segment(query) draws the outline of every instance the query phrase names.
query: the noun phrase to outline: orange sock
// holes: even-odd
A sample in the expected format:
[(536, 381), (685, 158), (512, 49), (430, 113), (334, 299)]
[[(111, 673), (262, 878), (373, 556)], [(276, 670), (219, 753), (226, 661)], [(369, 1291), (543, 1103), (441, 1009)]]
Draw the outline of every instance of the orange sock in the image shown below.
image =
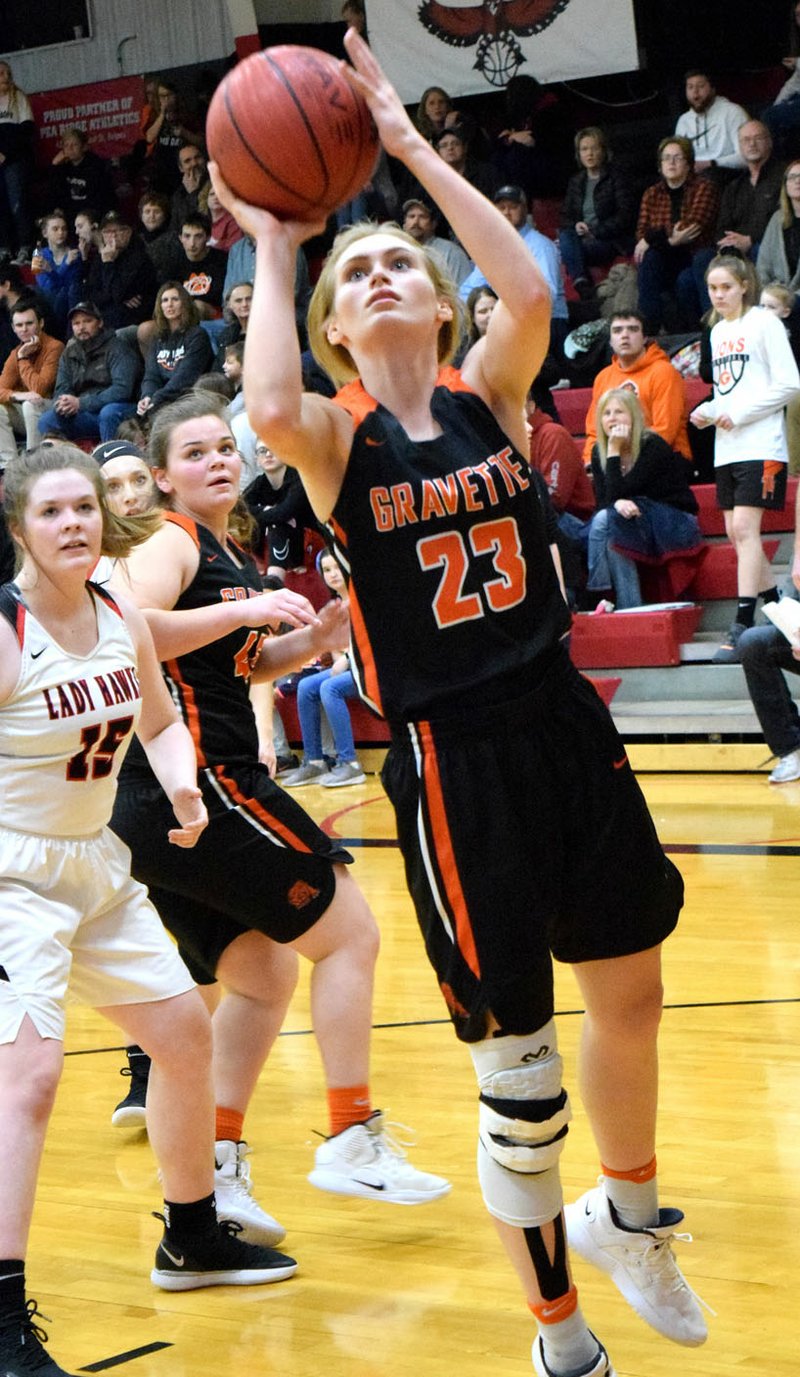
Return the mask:
[(354, 1124), (364, 1122), (372, 1112), (368, 1084), (349, 1087), (328, 1088), (327, 1095), (330, 1136), (335, 1136)]
[(653, 1179), (657, 1174), (657, 1159), (654, 1155), (649, 1162), (640, 1167), (625, 1171), (614, 1170), (601, 1163), (601, 1169), (604, 1176), (613, 1180), (628, 1181), (636, 1183), (644, 1183)]
[(529, 1302), (529, 1308), (541, 1325), (548, 1325), (560, 1323), (569, 1318), (577, 1310), (578, 1298), (577, 1288), (573, 1284), (564, 1295), (551, 1301), (544, 1300), (535, 1304)]
[(218, 1106), (216, 1110), (215, 1141), (227, 1141), (238, 1142), (242, 1140), (243, 1130), (244, 1114), (236, 1110)]

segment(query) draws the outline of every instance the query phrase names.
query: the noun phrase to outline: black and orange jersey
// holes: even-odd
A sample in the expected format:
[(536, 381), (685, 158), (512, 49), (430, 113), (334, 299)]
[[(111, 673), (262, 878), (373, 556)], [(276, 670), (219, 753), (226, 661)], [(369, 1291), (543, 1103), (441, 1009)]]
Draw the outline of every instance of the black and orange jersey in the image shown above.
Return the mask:
[(340, 560), (349, 577), (353, 665), (362, 696), (390, 721), (411, 721), (517, 696), (535, 681), (571, 624), (550, 555), (544, 512), (532, 482), (529, 466), (516, 450), (485, 403), (463, 383), (456, 369), (441, 370), (430, 408), (443, 433), (432, 440), (412, 441), (394, 416), (369, 396), (358, 382), (343, 388), (335, 400), (353, 415), (356, 428), (343, 484), (329, 524)]
[[(161, 664), (168, 688), (192, 736), (199, 768), (216, 764), (258, 760), (257, 730), (249, 696), (249, 679), (268, 631), (242, 628), (187, 654)], [(246, 599), (264, 591), (257, 570), (247, 555), (230, 539), (223, 547), (209, 530), (186, 516), (166, 512), (165, 519), (178, 525), (192, 537), (200, 553), (196, 576), (175, 603), (175, 611), (196, 609), (222, 601)], [(136, 751), (129, 762), (134, 769), (145, 762)]]

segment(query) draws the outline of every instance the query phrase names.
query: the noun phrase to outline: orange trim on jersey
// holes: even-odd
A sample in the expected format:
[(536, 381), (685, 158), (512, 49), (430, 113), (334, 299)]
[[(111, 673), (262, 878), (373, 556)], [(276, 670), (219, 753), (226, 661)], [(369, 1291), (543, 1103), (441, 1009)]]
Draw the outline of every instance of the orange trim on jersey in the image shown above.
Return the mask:
[(168, 511), (164, 513), (164, 520), (180, 527), (189, 535), (198, 549), (200, 548), (200, 541), (197, 523), (192, 519), (180, 513), (171, 511)]
[(224, 774), (224, 766), (213, 766), (214, 774), (220, 784), (236, 803), (243, 806), (268, 828), (288, 844), (293, 850), (311, 854), (311, 847), (301, 840), (291, 829), (272, 814), (257, 800), (242, 793), (236, 783)]
[(417, 726), (422, 752), (423, 779), (433, 842), (439, 869), (454, 919), (459, 950), (474, 975), (480, 980), (481, 972), (467, 905), (458, 871), (444, 799), (435, 745), (429, 722), (419, 722)]
[[(378, 408), (377, 400), (368, 394), (361, 381), (357, 379), (345, 385), (334, 395), (333, 402), (351, 414), (356, 430), (366, 417)], [(443, 387), (452, 392), (465, 392), (474, 393), (474, 389), (464, 382), (460, 370), (450, 365), (439, 368), (435, 382), (436, 387)]]
[(198, 768), (204, 768), (207, 764), (202, 745), (200, 714), (193, 688), (185, 681), (181, 673), (178, 660), (165, 661), (165, 669), (178, 688), (183, 701), (186, 724), (195, 747)]
[(460, 369), (449, 365), (439, 369), (436, 381), (436, 387), (441, 386), (452, 392), (467, 392), (476, 395), (473, 388), (464, 381)]
[(365, 623), (353, 582), (351, 580), (348, 591), (351, 632), (362, 668), (363, 686), (366, 695), (383, 716), (377, 668)]
[(332, 528), (336, 541), (342, 546), (343, 550), (347, 550), (347, 539), (346, 534), (332, 515), (328, 523)]
[(367, 415), (377, 409), (378, 402), (367, 393), (359, 378), (343, 386), (334, 396), (333, 401), (352, 416), (356, 429), (360, 425)]

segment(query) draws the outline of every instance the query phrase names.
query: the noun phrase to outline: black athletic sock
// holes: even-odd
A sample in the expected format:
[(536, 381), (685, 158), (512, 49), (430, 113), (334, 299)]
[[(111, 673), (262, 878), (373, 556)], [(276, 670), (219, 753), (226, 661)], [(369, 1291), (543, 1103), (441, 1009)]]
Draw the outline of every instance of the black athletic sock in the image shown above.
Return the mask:
[(9, 1315), (24, 1310), (25, 1302), (25, 1265), (23, 1259), (0, 1259), (0, 1316)]
[(777, 585), (773, 585), (772, 587), (761, 592), (760, 595), (763, 604), (778, 602), (780, 599), (780, 592)]
[(174, 1241), (205, 1235), (217, 1230), (217, 1221), (214, 1193), (195, 1202), (185, 1203), (164, 1202), (164, 1213), (167, 1235)]
[(757, 597), (738, 598), (735, 621), (747, 628), (752, 627), (754, 621), (757, 599)]

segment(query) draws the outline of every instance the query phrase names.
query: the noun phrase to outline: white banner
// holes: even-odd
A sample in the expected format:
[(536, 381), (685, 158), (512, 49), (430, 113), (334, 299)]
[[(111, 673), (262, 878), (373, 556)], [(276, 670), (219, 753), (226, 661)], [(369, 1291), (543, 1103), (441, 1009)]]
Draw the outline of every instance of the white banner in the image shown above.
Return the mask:
[(438, 84), (454, 97), (502, 90), (513, 76), (527, 73), (543, 83), (638, 69), (638, 58), (632, 0), (366, 0), (370, 43), (406, 105), (416, 103), (426, 87)]

